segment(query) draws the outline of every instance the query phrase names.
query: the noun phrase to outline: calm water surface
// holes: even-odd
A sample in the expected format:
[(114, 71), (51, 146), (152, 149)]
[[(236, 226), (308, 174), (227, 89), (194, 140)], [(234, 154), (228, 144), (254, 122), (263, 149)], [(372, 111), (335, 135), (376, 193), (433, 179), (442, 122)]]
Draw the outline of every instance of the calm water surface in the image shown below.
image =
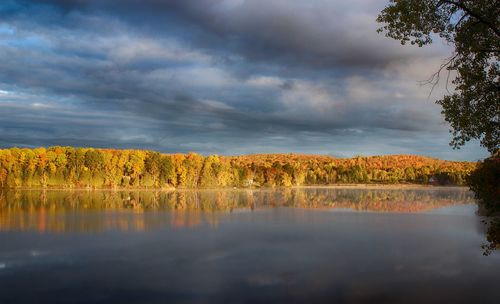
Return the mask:
[(485, 243), (485, 230), (470, 192), (460, 188), (432, 188), (396, 190), (308, 188), (275, 190), (216, 190), (162, 192), (144, 191), (115, 192), (107, 191), (18, 191), (0, 192), (0, 303), (358, 303), (362, 302), (445, 303), (500, 303), (500, 255), (497, 251), (486, 257), (480, 246)]

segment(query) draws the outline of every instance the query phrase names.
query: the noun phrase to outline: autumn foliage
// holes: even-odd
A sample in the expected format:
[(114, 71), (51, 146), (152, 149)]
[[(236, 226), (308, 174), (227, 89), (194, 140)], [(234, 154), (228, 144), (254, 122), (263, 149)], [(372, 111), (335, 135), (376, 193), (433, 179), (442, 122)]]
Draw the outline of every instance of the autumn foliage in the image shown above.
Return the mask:
[(359, 183), (406, 183), (462, 185), (470, 172), (476, 168), (476, 163), (468, 162), (455, 162), (410, 155), (379, 156), (346, 158), (293, 154), (271, 154), (236, 156), (203, 156), (195, 153), (181, 154), (162, 154), (153, 151), (58, 147), (25, 149), (18, 148), (0, 149), (0, 188), (19, 188), (23, 187), (46, 188), (164, 188), (172, 187), (183, 188), (236, 187), (279, 187)]

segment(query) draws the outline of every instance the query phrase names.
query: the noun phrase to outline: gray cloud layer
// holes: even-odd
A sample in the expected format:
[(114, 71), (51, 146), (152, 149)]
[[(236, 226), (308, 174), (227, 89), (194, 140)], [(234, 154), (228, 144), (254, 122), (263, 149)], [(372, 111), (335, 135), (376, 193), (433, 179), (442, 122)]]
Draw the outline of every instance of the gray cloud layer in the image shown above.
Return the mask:
[(194, 151), (204, 153), (232, 154), (266, 152), (298, 152), (332, 154), (342, 156), (362, 154), (413, 153), (456, 159), (478, 159), (486, 154), (475, 143), (460, 151), (453, 151), (447, 145), (449, 136), (438, 107), (426, 98), (430, 88), (417, 87), (416, 82), (427, 77), (446, 54), (446, 47), (438, 45), (428, 49), (405, 48), (375, 33), (377, 26), (374, 20), (383, 3), (379, 1), (274, 1), (254, 0), (162, 1), (158, 0), (88, 1), (8, 1), (0, 3), (0, 140), (2, 146), (62, 145), (149, 148), (172, 152)]

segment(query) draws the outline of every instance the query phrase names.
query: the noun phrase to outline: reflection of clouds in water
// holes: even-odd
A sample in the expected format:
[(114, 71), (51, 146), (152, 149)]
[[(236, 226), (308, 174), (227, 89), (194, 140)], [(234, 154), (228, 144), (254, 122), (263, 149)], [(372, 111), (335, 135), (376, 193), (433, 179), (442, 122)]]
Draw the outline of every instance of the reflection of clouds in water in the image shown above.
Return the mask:
[(0, 258), (2, 259), (0, 262), (0, 269), (16, 269), (25, 267), (29, 267), (33, 265), (41, 265), (48, 262), (53, 258), (53, 254), (48, 250), (27, 249), (23, 250), (19, 250), (0, 252)]
[[(100, 302), (121, 303), (134, 300), (139, 302), (178, 303), (208, 300), (217, 303), (238, 303), (245, 297), (249, 302), (276, 303), (301, 302), (305, 303), (372, 302), (434, 303), (436, 299), (448, 303), (487, 303), (489, 299), (498, 299), (498, 260), (495, 256), (484, 258), (479, 247), (483, 237), (469, 231), (473, 230), (477, 217), (472, 211), (468, 216), (363, 212), (333, 213), (315, 209), (278, 207), (258, 209), (254, 212), (240, 213), (181, 210), (162, 212), (155, 210), (144, 212), (111, 209), (103, 211), (80, 212), (76, 209), (62, 209), (59, 216), (68, 229), (88, 228), (105, 230), (113, 226), (104, 226), (107, 216), (122, 217), (126, 220), (141, 219), (148, 233), (122, 233), (108, 232), (83, 234), (73, 233), (0, 233), (2, 244), (11, 244), (0, 249), (0, 261), (7, 264), (7, 270), (0, 271), (5, 283), (0, 285), (0, 294), (12, 294), (12, 302), (36, 303), (38, 299), (45, 298), (47, 303), (77, 298), (84, 302)], [(185, 223), (203, 223), (195, 228), (172, 228), (173, 212)], [(213, 216), (220, 221), (215, 232), (205, 223)], [(48, 253), (38, 258), (31, 257), (32, 251)], [(35, 286), (35, 293), (26, 293), (26, 286)], [(111, 292), (121, 296), (102, 299)], [(273, 196), (283, 198), (283, 194), (268, 191)], [(46, 232), (51, 232), (49, 223)]]
[(272, 286), (284, 284), (286, 283), (286, 281), (284, 277), (279, 276), (271, 274), (260, 274), (258, 275), (253, 275), (246, 278), (246, 282), (251, 285), (262, 286)]
[(217, 252), (212, 252), (208, 254), (205, 256), (201, 257), (200, 262), (204, 263), (207, 262), (212, 262), (225, 259), (231, 256), (231, 252), (227, 251), (219, 251)]

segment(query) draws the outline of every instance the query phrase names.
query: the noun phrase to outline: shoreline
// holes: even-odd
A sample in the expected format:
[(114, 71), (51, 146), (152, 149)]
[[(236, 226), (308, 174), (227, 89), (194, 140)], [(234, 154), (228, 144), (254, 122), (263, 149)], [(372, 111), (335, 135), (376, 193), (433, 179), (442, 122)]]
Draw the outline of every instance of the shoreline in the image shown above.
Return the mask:
[(163, 192), (186, 191), (208, 191), (221, 190), (225, 191), (234, 190), (248, 190), (257, 191), (261, 190), (265, 191), (274, 190), (297, 189), (365, 189), (396, 190), (400, 189), (404, 190), (419, 189), (431, 189), (435, 190), (456, 189), (470, 189), (466, 186), (454, 185), (434, 185), (412, 184), (333, 184), (331, 185), (311, 185), (282, 187), (218, 187), (196, 188), (177, 188), (173, 187), (169, 188), (123, 188), (119, 187), (115, 188), (98, 188), (76, 187), (67, 188), (61, 187), (45, 187), (47, 188), (34, 187), (0, 188), (0, 190), (9, 191), (86, 191), (90, 192), (99, 191), (113, 192), (134, 191), (148, 191)]

